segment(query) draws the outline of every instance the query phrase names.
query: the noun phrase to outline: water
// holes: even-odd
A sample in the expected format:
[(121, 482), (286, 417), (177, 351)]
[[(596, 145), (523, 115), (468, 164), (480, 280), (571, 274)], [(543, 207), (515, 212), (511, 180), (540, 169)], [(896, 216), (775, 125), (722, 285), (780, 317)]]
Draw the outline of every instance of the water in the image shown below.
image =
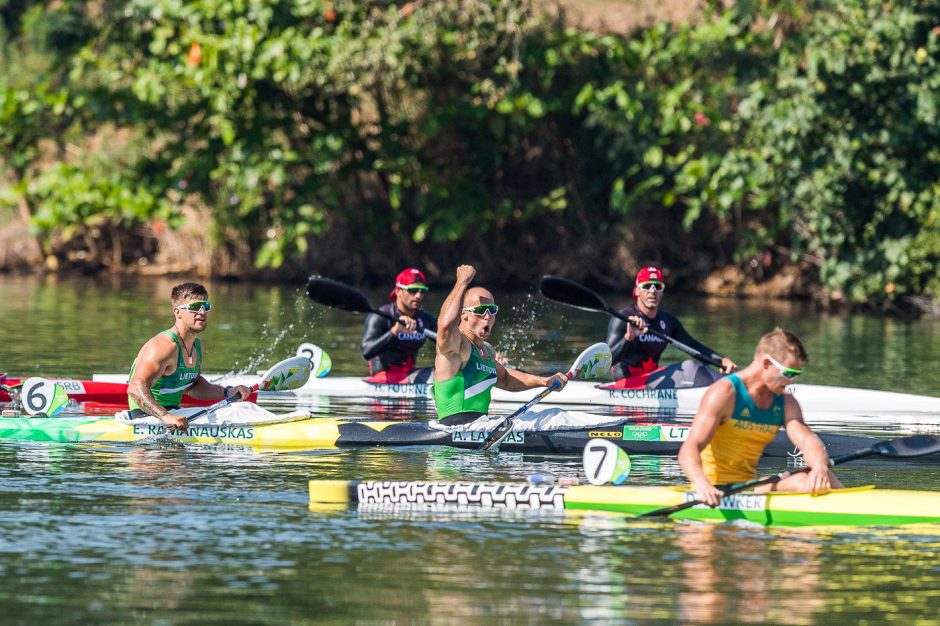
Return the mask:
[[(534, 472), (578, 476), (579, 458), (512, 454), (484, 455), (441, 448), (378, 449), (282, 454), (171, 446), (50, 445), (0, 442), (0, 601), (7, 622), (288, 624), (292, 623), (791, 623), (934, 623), (940, 611), (940, 529), (925, 527), (891, 529), (795, 530), (625, 520), (616, 516), (463, 512), (373, 513), (356, 511), (312, 512), (307, 507), (307, 480), (337, 478), (521, 480)], [(167, 294), (174, 281), (69, 280), (0, 277), (0, 307), (6, 340), (0, 343), (0, 369), (19, 374), (72, 375), (127, 371), (141, 343), (171, 323)], [(804, 382), (889, 389), (938, 395), (938, 323), (818, 316), (801, 303), (746, 303), (667, 296), (667, 304), (695, 335), (744, 364), (759, 334), (779, 324), (802, 335), (812, 359)], [(364, 366), (356, 353), (362, 317), (326, 310), (306, 300), (300, 287), (213, 283), (210, 327), (204, 334), (208, 370), (262, 369), (291, 354), (301, 341), (311, 341), (328, 350), (339, 375), (361, 374)], [(603, 339), (607, 317), (556, 307), (529, 293), (505, 298), (494, 343), (529, 371), (565, 367), (586, 344)], [(838, 473), (846, 483), (940, 490), (940, 463), (869, 461), (844, 466)], [(682, 480), (674, 458), (637, 457), (630, 482), (674, 484)], [(329, 404), (329, 412), (374, 417), (376, 412), (427, 413), (425, 403), (370, 403), (348, 400)], [(436, 308), (444, 294), (431, 293), (429, 308)]]

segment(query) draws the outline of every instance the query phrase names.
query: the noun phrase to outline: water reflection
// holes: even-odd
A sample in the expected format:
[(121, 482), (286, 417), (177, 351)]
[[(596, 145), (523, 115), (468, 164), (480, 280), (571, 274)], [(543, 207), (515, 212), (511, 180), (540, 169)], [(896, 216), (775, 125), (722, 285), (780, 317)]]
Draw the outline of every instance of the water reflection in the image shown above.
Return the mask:
[[(308, 479), (523, 480), (532, 473), (582, 477), (578, 456), (494, 454), (422, 447), (277, 453), (210, 446), (114, 446), (0, 442), (0, 573), (9, 584), (0, 591), (0, 606), (22, 623), (143, 621), (161, 623), (452, 622), (555, 623), (834, 623), (934, 621), (940, 610), (937, 582), (940, 530), (931, 528), (794, 531), (668, 522), (643, 523), (597, 514), (454, 512), (309, 512)], [(816, 315), (802, 303), (762, 303), (703, 299), (672, 294), (669, 303), (694, 335), (738, 358), (747, 357), (757, 336), (779, 323), (803, 335), (813, 360), (805, 382), (895, 389), (940, 395), (940, 322)], [(16, 340), (0, 342), (0, 369), (16, 373), (80, 375), (127, 369), (140, 344), (166, 325), (165, 296), (175, 280), (68, 279), (0, 277), (0, 316), (16, 322)], [(335, 375), (363, 375), (366, 366), (358, 352), (362, 317), (313, 306), (298, 287), (212, 283), (214, 317), (206, 336), (208, 368), (259, 370), (291, 354), (302, 340), (315, 342), (333, 355)], [(563, 309), (529, 293), (499, 295), (511, 313), (497, 328), (496, 345), (529, 371), (564, 368), (585, 344), (604, 338), (607, 317)], [(371, 419), (434, 418), (428, 401), (312, 397), (273, 406), (274, 410), (308, 408), (314, 415)], [(940, 490), (940, 466), (933, 460), (896, 462), (872, 459), (839, 467), (848, 484)], [(684, 481), (674, 457), (634, 457), (632, 483), (673, 484)], [(881, 415), (880, 423), (834, 419), (825, 430), (891, 437), (902, 427)], [(677, 416), (626, 411), (633, 418), (652, 422)], [(87, 319), (107, 319), (108, 340)], [(782, 470), (780, 459), (761, 465), (763, 474)], [(443, 294), (431, 294), (429, 308), (438, 306)]]
[(812, 532), (781, 538), (775, 541), (762, 530), (738, 528), (728, 526), (691, 523), (678, 525), (676, 543), (682, 554), (681, 568), (683, 589), (678, 595), (679, 617), (684, 622), (707, 623), (772, 623), (811, 624), (824, 604), (820, 591), (820, 542)]
[[(79, 602), (74, 621), (109, 621), (123, 614), (158, 622), (172, 617), (196, 620), (209, 607), (218, 620), (282, 623), (317, 616), (340, 621), (379, 620), (405, 615), (423, 622), (477, 621), (554, 622), (811, 623), (831, 614), (851, 622), (867, 618), (872, 607), (859, 599), (873, 597), (878, 613), (899, 618), (936, 613), (940, 599), (933, 591), (940, 538), (939, 530), (786, 531), (664, 522), (639, 523), (614, 515), (472, 511), (347, 511), (314, 513), (307, 510), (306, 481), (311, 478), (373, 478), (453, 480), (520, 480), (533, 471), (562, 475), (579, 475), (578, 458), (476, 455), (447, 448), (412, 448), (273, 454), (205, 447), (157, 447), (0, 444), (0, 571), (31, 583), (31, 594), (46, 603)], [(926, 486), (940, 484), (937, 467), (898, 464), (861, 466), (851, 480), (914, 480)], [(640, 482), (675, 482), (675, 459), (638, 456), (633, 477)], [(54, 618), (37, 605), (28, 610), (12, 596), (0, 596), (0, 605), (15, 606), (22, 616)]]

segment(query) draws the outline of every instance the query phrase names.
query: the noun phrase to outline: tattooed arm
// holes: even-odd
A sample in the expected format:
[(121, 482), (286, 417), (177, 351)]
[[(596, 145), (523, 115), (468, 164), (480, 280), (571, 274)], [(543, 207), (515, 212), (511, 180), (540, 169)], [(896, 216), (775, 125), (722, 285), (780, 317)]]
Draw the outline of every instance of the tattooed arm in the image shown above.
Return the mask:
[(142, 411), (159, 419), (171, 428), (183, 430), (188, 426), (185, 416), (175, 415), (159, 404), (151, 392), (151, 388), (161, 376), (173, 372), (177, 363), (178, 349), (175, 343), (164, 335), (158, 335), (146, 343), (141, 349), (137, 357), (133, 375), (129, 381), (128, 393), (134, 400)]

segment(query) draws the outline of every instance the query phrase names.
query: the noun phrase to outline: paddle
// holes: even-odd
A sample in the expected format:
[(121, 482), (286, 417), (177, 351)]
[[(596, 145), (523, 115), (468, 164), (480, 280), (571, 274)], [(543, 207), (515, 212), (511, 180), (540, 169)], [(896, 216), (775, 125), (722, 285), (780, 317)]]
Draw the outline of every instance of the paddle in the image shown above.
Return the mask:
[[(830, 466), (834, 466), (850, 461), (871, 456), (881, 456), (893, 458), (904, 458), (920, 456), (940, 452), (940, 436), (926, 435), (913, 435), (907, 437), (881, 441), (868, 448), (830, 459)], [(762, 485), (775, 483), (794, 474), (808, 472), (811, 468), (806, 467), (796, 470), (786, 471), (770, 476), (748, 481), (722, 491), (723, 497), (750, 489)], [(654, 517), (667, 516), (703, 503), (701, 500), (696, 499), (678, 505), (652, 510), (637, 517)]]
[[(612, 363), (612, 358), (609, 346), (604, 343), (596, 343), (583, 351), (575, 360), (567, 374), (568, 379), (589, 379), (609, 374)], [(501, 420), (482, 443), (478, 450), (484, 451), (496, 447), (506, 438), (513, 428), (514, 418), (521, 414), (539, 402), (560, 386), (559, 381), (554, 381), (552, 385), (548, 387), (518, 409)]]
[[(363, 293), (350, 285), (328, 278), (317, 276), (312, 276), (308, 279), (307, 288), (307, 294), (310, 299), (331, 308), (361, 313), (373, 313), (395, 322), (399, 320), (392, 315), (374, 308)], [(438, 336), (434, 330), (425, 329), (424, 334), (434, 342)]]
[[(547, 275), (542, 278), (540, 285), (540, 292), (547, 298), (583, 310), (598, 312), (605, 312), (612, 316), (622, 320), (629, 324), (635, 324), (619, 311), (608, 306), (602, 297), (592, 290), (578, 283), (558, 276)], [(647, 332), (668, 342), (680, 350), (705, 363), (720, 368), (722, 365), (721, 360), (705, 354), (669, 336), (647, 326)]]
[[(300, 355), (286, 359), (276, 364), (263, 374), (260, 380), (249, 387), (253, 391), (279, 391), (295, 389), (303, 386), (310, 379), (311, 369), (311, 362), (308, 357)], [(187, 422), (191, 422), (197, 418), (231, 404), (239, 398), (238, 394), (234, 394), (187, 417)]]
[(296, 354), (305, 357), (310, 361), (311, 365), (312, 376), (316, 378), (321, 378), (325, 377), (331, 372), (332, 364), (332, 360), (328, 353), (318, 346), (311, 343), (306, 342), (299, 345)]

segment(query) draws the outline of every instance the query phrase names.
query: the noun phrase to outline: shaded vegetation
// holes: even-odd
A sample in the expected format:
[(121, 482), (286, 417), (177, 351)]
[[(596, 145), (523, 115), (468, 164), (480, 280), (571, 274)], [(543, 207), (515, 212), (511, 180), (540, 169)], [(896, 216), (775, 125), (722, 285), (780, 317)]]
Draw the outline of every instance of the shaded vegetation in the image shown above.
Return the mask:
[(563, 13), (545, 15), (523, 0), (444, 0), (429, 2), (290, 0), (179, 0), (0, 2), (2, 49), (0, 80), (0, 205), (29, 219), (46, 254), (54, 256), (93, 230), (112, 234), (91, 262), (114, 268), (153, 253), (153, 246), (121, 245), (122, 232), (140, 237), (140, 225), (179, 227), (187, 208), (210, 214), (214, 246), (247, 246), (259, 271), (297, 277), (315, 269), (354, 278), (391, 275), (399, 265), (418, 263), (441, 277), (460, 261), (472, 261), (494, 280), (529, 282), (549, 270), (616, 285), (640, 263), (665, 263), (679, 282), (733, 264), (755, 281), (796, 267), (802, 279), (796, 290), (813, 291), (820, 300), (893, 309), (940, 296), (937, 113), (940, 7), (929, 2), (769, 1), (719, 4), (689, 26), (656, 25), (625, 36), (582, 31), (568, 25)]

